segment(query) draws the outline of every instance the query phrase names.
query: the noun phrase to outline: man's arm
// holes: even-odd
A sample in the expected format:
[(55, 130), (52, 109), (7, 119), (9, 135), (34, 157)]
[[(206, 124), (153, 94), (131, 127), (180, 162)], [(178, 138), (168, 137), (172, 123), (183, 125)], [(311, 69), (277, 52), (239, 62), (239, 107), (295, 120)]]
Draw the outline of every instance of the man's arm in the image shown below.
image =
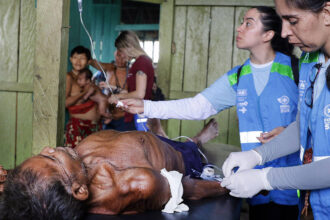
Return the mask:
[[(114, 71), (115, 67), (115, 64), (111, 63), (105, 63), (99, 62), (99, 63), (105, 72), (110, 71), (108, 72)], [(100, 67), (97, 62), (97, 60), (93, 59), (91, 59), (88, 64), (97, 69), (101, 71), (102, 71)]]
[(183, 197), (186, 199), (196, 200), (208, 197), (214, 197), (223, 195), (228, 193), (229, 192), (226, 188), (222, 187), (221, 188), (220, 182), (215, 181), (211, 181), (199, 179), (194, 179), (189, 176), (185, 176), (182, 181), (184, 192)]

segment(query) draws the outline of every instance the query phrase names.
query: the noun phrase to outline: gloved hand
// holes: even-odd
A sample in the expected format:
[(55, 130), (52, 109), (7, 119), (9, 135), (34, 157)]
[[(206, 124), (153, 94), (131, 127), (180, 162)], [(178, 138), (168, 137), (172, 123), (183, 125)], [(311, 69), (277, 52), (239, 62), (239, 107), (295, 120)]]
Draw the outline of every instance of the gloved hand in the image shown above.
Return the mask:
[(221, 184), (222, 187), (226, 187), (230, 191), (230, 195), (234, 196), (235, 197), (246, 198), (250, 198), (255, 195), (260, 191), (265, 189), (266, 190), (271, 190), (273, 189), (267, 179), (267, 174), (271, 168), (272, 167), (266, 167), (268, 168), (260, 169), (254, 169), (246, 170), (239, 172), (237, 172), (228, 177), (224, 178)]
[(261, 165), (262, 159), (262, 158), (259, 153), (253, 150), (248, 150), (250, 151), (238, 152), (232, 152), (225, 161), (222, 167), (222, 170), (225, 177), (226, 177), (230, 176), (233, 172), (234, 167), (238, 167), (240, 168), (236, 172), (240, 171), (253, 168), (257, 165)]

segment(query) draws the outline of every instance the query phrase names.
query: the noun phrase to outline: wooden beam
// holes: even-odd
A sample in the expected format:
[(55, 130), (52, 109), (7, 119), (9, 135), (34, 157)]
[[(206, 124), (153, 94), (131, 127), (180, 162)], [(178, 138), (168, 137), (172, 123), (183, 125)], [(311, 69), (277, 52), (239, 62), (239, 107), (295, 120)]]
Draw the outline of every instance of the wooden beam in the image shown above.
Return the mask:
[(158, 31), (159, 29), (159, 24), (127, 24), (123, 25), (116, 25), (115, 30), (118, 31), (128, 30), (141, 31), (154, 30)]
[(255, 6), (259, 5), (266, 6), (274, 6), (274, 1), (272, 0), (176, 0), (175, 3), (177, 5), (186, 6), (190, 6), (194, 5), (194, 6), (198, 5), (203, 6), (201, 5), (208, 6)]
[(167, 0), (133, 0), (131, 1), (142, 2), (151, 3), (156, 4), (160, 4), (164, 2), (165, 1)]
[(2, 82), (4, 81), (0, 82), (0, 91), (18, 92), (25, 92), (32, 93), (33, 91), (33, 83), (26, 83), (8, 82)]
[(64, 123), (65, 83), (67, 61), (68, 36), (69, 32), (69, 18), (70, 0), (44, 0), (37, 2), (36, 44), (35, 57), (34, 92), (34, 105), (33, 110), (34, 114), (33, 123), (33, 145), (32, 154), (39, 153), (44, 146), (52, 146), (63, 145)]
[(170, 80), (171, 72), (170, 74), (171, 60), (171, 48), (172, 42), (173, 26), (174, 0), (168, 0), (161, 5), (160, 16), (159, 43), (160, 41), (159, 57), (159, 61), (157, 69), (157, 74), (159, 85), (167, 99), (169, 96), (170, 85)]

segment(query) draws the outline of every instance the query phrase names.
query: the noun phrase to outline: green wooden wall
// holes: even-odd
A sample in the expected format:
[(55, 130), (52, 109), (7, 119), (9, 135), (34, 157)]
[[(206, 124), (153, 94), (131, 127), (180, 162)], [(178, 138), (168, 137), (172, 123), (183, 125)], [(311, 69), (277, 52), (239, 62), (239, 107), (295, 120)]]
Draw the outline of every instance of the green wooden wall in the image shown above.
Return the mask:
[[(114, 42), (119, 32), (116, 28), (120, 23), (121, 0), (115, 0), (111, 3), (105, 4), (96, 4), (91, 0), (87, 1), (83, 1), (83, 11), (82, 13), (83, 21), (93, 40), (95, 49), (96, 58), (103, 62), (109, 62), (115, 59), (113, 54), (115, 50)], [(82, 45), (90, 49), (90, 41), (80, 22), (80, 16), (78, 10), (77, 1), (71, 1), (70, 10), (70, 24), (69, 43), (68, 54), (70, 54), (71, 50), (78, 45)], [(68, 58), (68, 70), (71, 70), (72, 67)]]
[[(158, 74), (160, 85), (169, 99), (179, 99), (193, 96), (212, 84), (216, 79), (220, 77), (235, 66), (243, 63), (248, 57), (248, 52), (237, 49), (235, 43), (236, 29), (240, 23), (245, 13), (251, 6), (262, 5), (273, 6), (273, 0), (237, 0), (233, 1), (221, 0), (168, 0), (161, 5), (160, 32), (160, 56), (158, 70)], [(235, 107), (224, 111), (214, 116), (219, 124), (219, 136), (213, 142), (221, 143), (239, 146), (238, 123)], [(170, 119), (167, 124), (167, 132), (170, 138), (182, 135), (189, 136), (195, 135), (204, 125), (209, 120), (203, 121), (178, 120)]]
[(36, 9), (34, 0), (2, 0), (0, 3), (0, 24), (1, 28), (0, 35), (0, 94), (0, 138), (1, 142), (0, 149), (0, 163), (6, 168), (12, 168), (16, 165), (21, 163), (25, 158), (31, 155), (32, 147), (33, 95), (33, 78), (34, 62), (35, 28)]

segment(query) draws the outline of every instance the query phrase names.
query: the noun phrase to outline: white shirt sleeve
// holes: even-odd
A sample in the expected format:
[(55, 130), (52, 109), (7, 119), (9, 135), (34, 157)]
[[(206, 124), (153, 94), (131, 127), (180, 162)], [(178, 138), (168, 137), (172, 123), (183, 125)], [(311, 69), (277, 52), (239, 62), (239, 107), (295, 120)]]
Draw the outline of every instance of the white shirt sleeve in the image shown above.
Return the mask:
[(213, 106), (203, 95), (199, 93), (195, 97), (176, 100), (166, 101), (154, 101), (144, 100), (144, 115), (149, 118), (170, 119), (198, 120), (203, 120), (213, 115), (217, 114), (216, 110)]

